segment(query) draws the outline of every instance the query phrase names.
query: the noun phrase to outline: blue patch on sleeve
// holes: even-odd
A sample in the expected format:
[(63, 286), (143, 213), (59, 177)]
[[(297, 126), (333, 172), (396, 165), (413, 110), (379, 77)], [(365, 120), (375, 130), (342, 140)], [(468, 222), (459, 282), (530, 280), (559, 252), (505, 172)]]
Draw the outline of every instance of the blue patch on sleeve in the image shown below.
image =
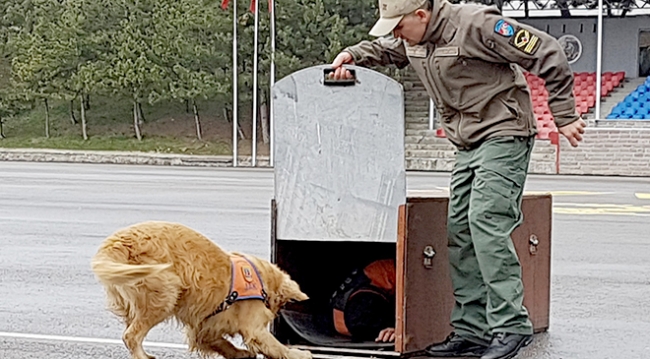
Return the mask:
[(514, 34), (514, 27), (503, 19), (500, 19), (496, 24), (494, 29), (495, 33), (496, 33), (505, 37), (512, 37)]

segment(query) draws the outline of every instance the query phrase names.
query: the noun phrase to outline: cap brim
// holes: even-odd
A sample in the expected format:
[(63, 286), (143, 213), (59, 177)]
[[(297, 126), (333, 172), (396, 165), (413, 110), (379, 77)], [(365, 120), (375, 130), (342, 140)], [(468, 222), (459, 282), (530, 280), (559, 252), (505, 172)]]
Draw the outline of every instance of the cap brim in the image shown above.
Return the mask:
[(379, 37), (384, 36), (392, 32), (399, 22), (403, 19), (404, 15), (403, 15), (392, 18), (380, 18), (375, 24), (369, 32), (369, 35)]

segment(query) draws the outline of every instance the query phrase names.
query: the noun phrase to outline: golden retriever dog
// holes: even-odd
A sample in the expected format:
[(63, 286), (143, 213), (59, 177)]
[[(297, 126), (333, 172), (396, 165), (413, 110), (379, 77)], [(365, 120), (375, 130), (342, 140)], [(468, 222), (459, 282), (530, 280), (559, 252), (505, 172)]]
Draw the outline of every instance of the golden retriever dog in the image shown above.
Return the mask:
[[(123, 340), (133, 359), (153, 359), (142, 346), (145, 337), (154, 326), (169, 319), (176, 319), (184, 328), (190, 350), (205, 356), (220, 355), (228, 359), (250, 358), (260, 354), (272, 359), (310, 359), (313, 355), (308, 351), (288, 348), (277, 340), (267, 328), (283, 305), (289, 302), (307, 300), (308, 296), (301, 291), (298, 284), (286, 273), (268, 261), (238, 253), (228, 253), (202, 234), (181, 224), (156, 221), (150, 221), (133, 225), (117, 231), (105, 239), (92, 259), (91, 267), (98, 281), (103, 284), (107, 295), (109, 310), (123, 320), (126, 326), (123, 336)], [(231, 260), (232, 256), (237, 256), (254, 265), (242, 271), (246, 277), (253, 272), (258, 273), (265, 299), (248, 299), (231, 302), (225, 301), (231, 294), (231, 284), (235, 271)], [(225, 337), (238, 335), (243, 338), (246, 349), (237, 348)]]

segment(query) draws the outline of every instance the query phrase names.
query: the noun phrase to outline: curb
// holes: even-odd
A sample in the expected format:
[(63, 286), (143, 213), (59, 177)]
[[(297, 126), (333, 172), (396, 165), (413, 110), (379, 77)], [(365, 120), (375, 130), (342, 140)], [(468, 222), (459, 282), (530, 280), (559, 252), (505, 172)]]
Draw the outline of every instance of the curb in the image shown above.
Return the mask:
[[(138, 152), (104, 151), (86, 151), (39, 149), (14, 149), (0, 148), (0, 161), (33, 162), (82, 163), (107, 164), (157, 165), (164, 166), (222, 167), (233, 167), (233, 156), (216, 156), (169, 154)], [(252, 156), (239, 156), (237, 165), (251, 167)], [(256, 167), (269, 167), (269, 158), (265, 156), (258, 156)]]

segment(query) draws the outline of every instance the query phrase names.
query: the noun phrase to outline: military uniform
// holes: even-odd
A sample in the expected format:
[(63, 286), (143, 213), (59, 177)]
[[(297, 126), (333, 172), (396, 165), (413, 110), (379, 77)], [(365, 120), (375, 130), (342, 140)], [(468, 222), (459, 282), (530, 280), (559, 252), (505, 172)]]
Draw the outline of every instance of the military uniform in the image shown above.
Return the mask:
[(480, 5), (454, 5), (444, 0), (435, 0), (426, 32), (420, 44), (411, 46), (396, 38), (379, 38), (373, 41), (365, 41), (343, 50), (350, 53), (358, 66), (393, 65), (402, 68), (410, 64), (418, 75), (441, 115), (441, 125), (447, 137), (459, 150), (451, 176), (448, 227), (450, 265), (456, 303), (451, 318), (456, 334), (486, 344), (493, 333), (532, 334), (532, 327), (523, 300), (521, 269), (510, 235), (523, 219), (520, 208), (523, 189), (536, 133), (536, 123), (528, 87), (521, 68), (538, 75), (546, 81), (549, 106), (558, 128), (578, 120), (573, 93), (573, 74), (560, 44), (549, 35), (534, 28), (503, 17), (496, 8)]

